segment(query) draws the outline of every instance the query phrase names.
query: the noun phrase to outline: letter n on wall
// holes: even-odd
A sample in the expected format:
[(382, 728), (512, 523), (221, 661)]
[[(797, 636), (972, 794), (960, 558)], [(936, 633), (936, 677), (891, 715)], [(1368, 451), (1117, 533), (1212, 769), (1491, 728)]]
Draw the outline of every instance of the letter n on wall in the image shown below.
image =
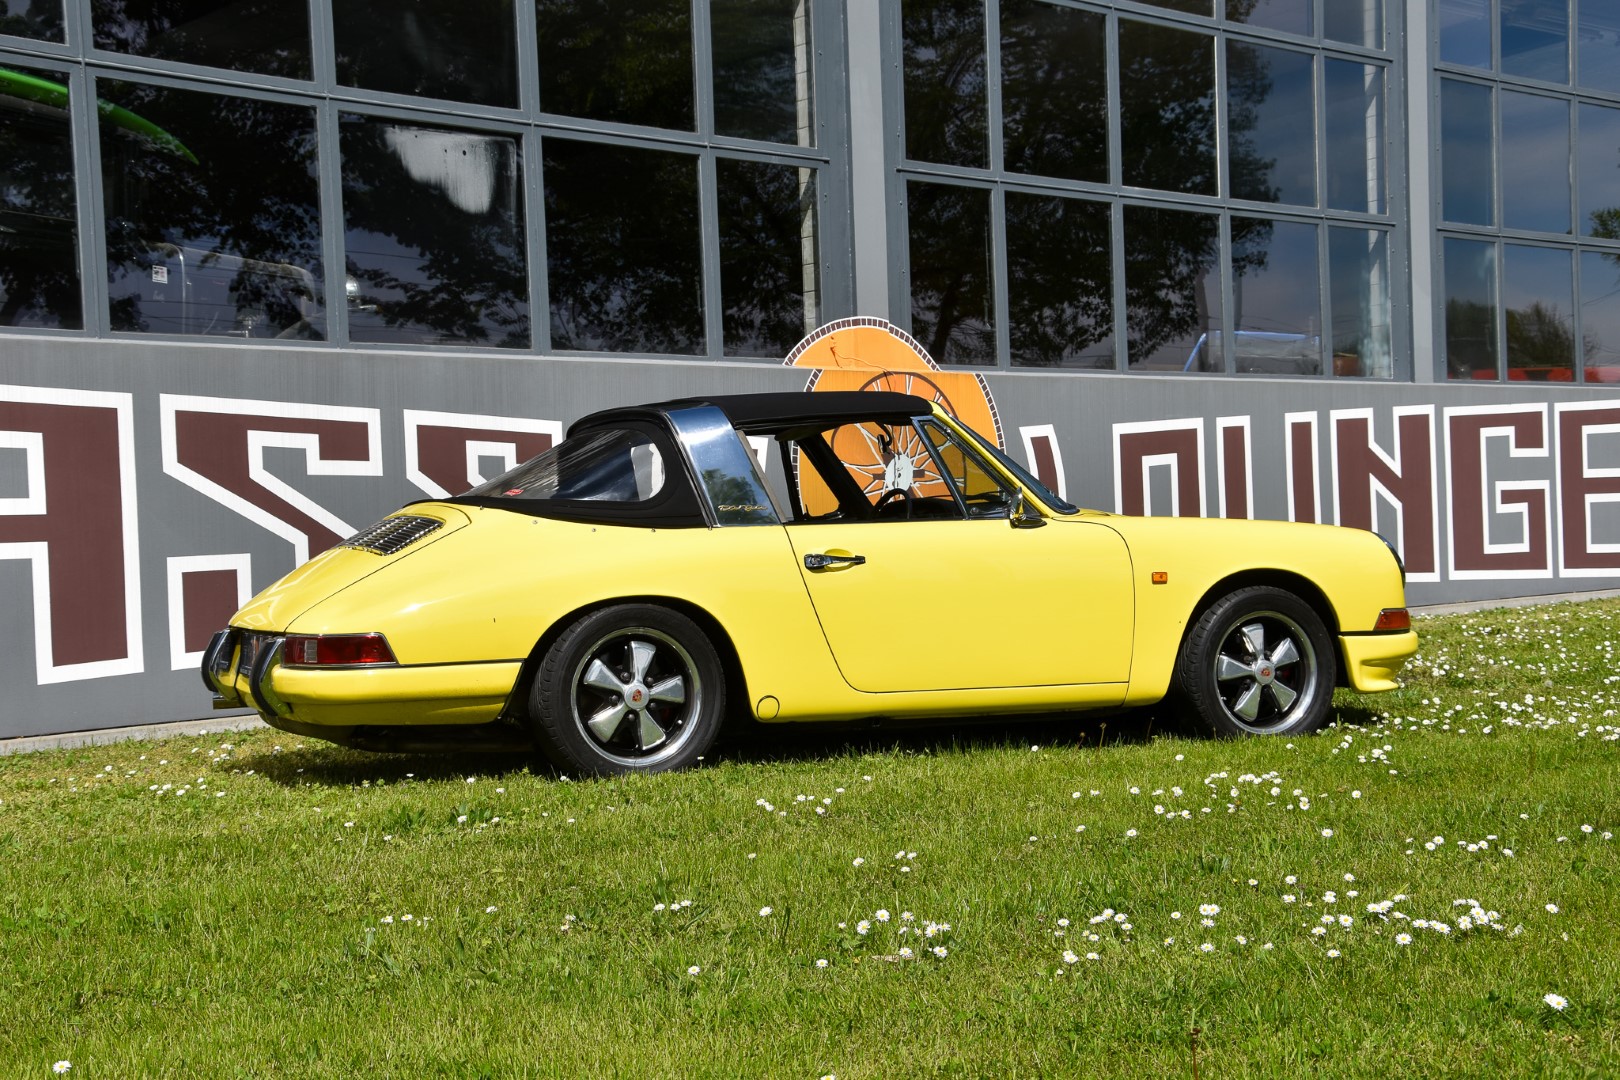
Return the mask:
[(1437, 474), (1433, 405), (1399, 406), (1390, 410), (1394, 432), (1393, 453), (1385, 451), (1374, 439), (1372, 408), (1333, 410), (1330, 414), (1334, 519), (1338, 525), (1377, 531), (1377, 502), (1382, 502), (1394, 514), (1395, 526), (1388, 537), (1400, 551), (1410, 581), (1439, 581), (1439, 548)]

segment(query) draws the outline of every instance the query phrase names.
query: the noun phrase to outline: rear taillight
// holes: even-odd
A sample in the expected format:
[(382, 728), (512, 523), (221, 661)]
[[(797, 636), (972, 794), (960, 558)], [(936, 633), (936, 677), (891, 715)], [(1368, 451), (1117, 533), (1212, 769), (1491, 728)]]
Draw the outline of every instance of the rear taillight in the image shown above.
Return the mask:
[(379, 633), (354, 635), (288, 635), (282, 654), (282, 664), (292, 667), (340, 667), (395, 664), (396, 660), (385, 638)]
[(1374, 631), (1402, 631), (1410, 629), (1411, 623), (1409, 611), (1405, 608), (1389, 608), (1381, 611), (1375, 624)]

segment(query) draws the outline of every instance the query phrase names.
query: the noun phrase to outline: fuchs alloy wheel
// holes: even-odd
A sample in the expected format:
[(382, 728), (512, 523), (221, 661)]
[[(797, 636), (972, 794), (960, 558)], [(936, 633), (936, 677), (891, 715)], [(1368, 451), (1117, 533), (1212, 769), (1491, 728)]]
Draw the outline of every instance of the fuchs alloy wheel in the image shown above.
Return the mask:
[(585, 774), (608, 775), (676, 769), (693, 764), (713, 742), (724, 714), (725, 677), (718, 654), (709, 639), (692, 620), (674, 611), (650, 605), (620, 605), (593, 612), (572, 623), (548, 650), (541, 663), (530, 694), (530, 716), (540, 748), (560, 767)]
[(1273, 587), (1251, 587), (1235, 591), (1217, 601), (1199, 617), (1187, 635), (1175, 670), (1175, 688), (1180, 698), (1202, 722), (1220, 735), (1302, 735), (1319, 729), (1328, 718), (1336, 671), (1335, 647), (1316, 611), (1292, 594)]

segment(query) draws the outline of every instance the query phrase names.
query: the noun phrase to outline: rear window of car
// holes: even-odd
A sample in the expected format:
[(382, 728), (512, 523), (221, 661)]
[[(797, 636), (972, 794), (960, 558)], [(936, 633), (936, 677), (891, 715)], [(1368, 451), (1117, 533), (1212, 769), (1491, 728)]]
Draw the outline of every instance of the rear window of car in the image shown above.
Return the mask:
[(586, 432), (568, 439), (511, 470), (466, 492), (465, 497), (476, 497), (544, 501), (624, 503), (646, 502), (663, 491), (667, 478), (665, 455), (649, 433), (632, 429), (606, 429)]

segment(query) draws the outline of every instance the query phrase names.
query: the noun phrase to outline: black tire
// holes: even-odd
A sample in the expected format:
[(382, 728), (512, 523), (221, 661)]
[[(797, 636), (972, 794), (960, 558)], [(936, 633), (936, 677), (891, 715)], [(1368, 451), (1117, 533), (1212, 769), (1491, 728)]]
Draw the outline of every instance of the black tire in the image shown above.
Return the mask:
[(1316, 611), (1292, 594), (1274, 587), (1248, 587), (1226, 595), (1203, 612), (1186, 635), (1174, 674), (1174, 691), (1189, 714), (1219, 736), (1302, 735), (1321, 729), (1329, 716), (1336, 677), (1336, 654), (1334, 644)]
[(539, 749), (561, 769), (587, 775), (611, 775), (679, 769), (693, 765), (711, 745), (721, 725), (725, 706), (725, 672), (712, 642), (692, 620), (672, 610), (647, 604), (624, 604), (595, 611), (578, 619), (557, 638), (543, 657), (529, 693), (529, 715)]

